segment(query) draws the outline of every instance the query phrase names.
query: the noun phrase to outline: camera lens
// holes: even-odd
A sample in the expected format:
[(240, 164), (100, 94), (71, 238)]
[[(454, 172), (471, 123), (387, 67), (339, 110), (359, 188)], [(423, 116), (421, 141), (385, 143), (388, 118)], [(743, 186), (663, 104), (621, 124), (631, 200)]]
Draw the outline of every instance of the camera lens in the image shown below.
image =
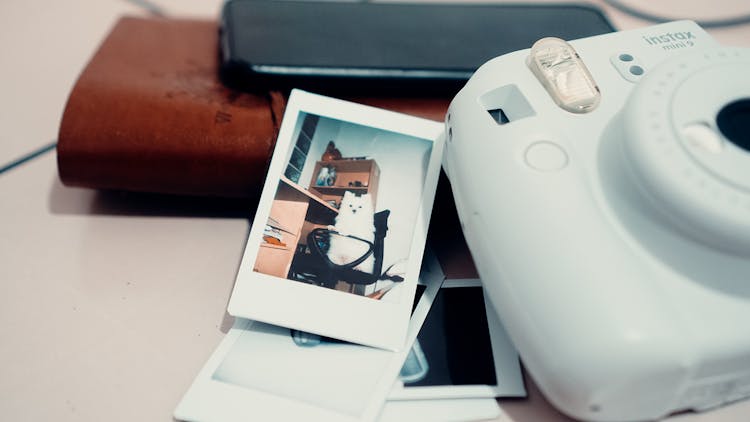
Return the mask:
[(723, 107), (719, 112), (716, 119), (718, 127), (722, 134), (733, 143), (746, 151), (750, 152), (750, 98), (746, 98), (731, 103)]

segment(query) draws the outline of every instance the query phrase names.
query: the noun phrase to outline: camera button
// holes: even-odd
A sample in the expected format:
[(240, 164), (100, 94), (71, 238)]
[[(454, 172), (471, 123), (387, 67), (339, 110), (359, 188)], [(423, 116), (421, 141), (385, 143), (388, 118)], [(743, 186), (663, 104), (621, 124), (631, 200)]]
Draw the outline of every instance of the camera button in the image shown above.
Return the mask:
[(524, 156), (527, 165), (536, 170), (547, 172), (558, 171), (564, 168), (568, 163), (568, 157), (565, 151), (562, 147), (555, 143), (547, 141), (541, 141), (531, 144), (526, 150)]

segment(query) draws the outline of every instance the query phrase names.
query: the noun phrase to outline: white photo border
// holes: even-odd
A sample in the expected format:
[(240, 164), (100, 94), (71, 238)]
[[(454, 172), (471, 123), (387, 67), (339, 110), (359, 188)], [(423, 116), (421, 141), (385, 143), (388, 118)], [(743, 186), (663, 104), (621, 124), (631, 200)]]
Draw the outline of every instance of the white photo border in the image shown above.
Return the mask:
[[(360, 415), (351, 415), (324, 408), (305, 402), (229, 383), (215, 379), (214, 375), (239, 338), (253, 325), (253, 321), (238, 318), (233, 326), (200, 371), (174, 411), (174, 418), (183, 421), (193, 421), (238, 422), (250, 419), (298, 420), (323, 420), (334, 422), (374, 421), (381, 412), (386, 399), (409, 352), (409, 347), (393, 353), (387, 367), (376, 382), (375, 391), (368, 396), (369, 402)], [(425, 270), (420, 275), (420, 283), (425, 285), (425, 289), (409, 320), (406, 340), (409, 346), (414, 342), (438, 292), (445, 278), (434, 256), (428, 252), (425, 256)], [(365, 347), (355, 345), (350, 347)]]
[(501, 415), (501, 411), (496, 400), (492, 398), (453, 398), (447, 399), (403, 400), (387, 400), (377, 422), (429, 421), (487, 421), (496, 419)]
[[(424, 251), (427, 232), (442, 160), (444, 140), (442, 123), (301, 91), (293, 90), (290, 95), (261, 197), (228, 306), (228, 311), (231, 315), (313, 333), (351, 342), (395, 351), (404, 348), (410, 313)], [(287, 152), (293, 145), (293, 132), (300, 113), (307, 113), (415, 137), (432, 143), (420, 204), (417, 215), (400, 298), (397, 303), (372, 299), (260, 273), (253, 270), (260, 246), (264, 229), (279, 182), (287, 164)]]

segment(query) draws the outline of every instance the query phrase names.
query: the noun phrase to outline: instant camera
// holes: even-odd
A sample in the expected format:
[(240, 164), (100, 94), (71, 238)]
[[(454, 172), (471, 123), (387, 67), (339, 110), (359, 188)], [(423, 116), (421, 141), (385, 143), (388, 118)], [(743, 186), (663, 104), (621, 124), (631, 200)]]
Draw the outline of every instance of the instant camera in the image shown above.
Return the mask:
[(538, 41), (531, 49), (503, 55), (483, 65), (454, 99), (446, 117), (446, 167), (467, 241), (489, 296), (533, 378), (550, 401), (570, 416), (593, 421), (653, 420), (680, 410), (703, 410), (750, 396), (750, 49), (722, 47), (692, 21), (681, 21), (567, 42), (549, 38)]

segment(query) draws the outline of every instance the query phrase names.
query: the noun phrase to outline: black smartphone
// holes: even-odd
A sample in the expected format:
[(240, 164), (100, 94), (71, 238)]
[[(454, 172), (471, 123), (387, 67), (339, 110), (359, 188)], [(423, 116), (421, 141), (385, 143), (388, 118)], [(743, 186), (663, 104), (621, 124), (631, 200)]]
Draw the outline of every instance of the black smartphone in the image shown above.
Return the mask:
[(384, 89), (410, 94), (417, 91), (455, 93), (482, 63), (499, 55), (530, 47), (539, 37), (554, 36), (568, 40), (612, 32), (613, 28), (601, 11), (591, 6), (546, 4), (541, 5), (346, 2), (334, 1), (255, 0), (228, 0), (223, 7), (220, 29), (222, 63), (221, 76), (225, 83), (238, 89), (291, 88), (295, 87), (327, 92), (337, 88), (348, 93), (366, 91), (381, 93)]

